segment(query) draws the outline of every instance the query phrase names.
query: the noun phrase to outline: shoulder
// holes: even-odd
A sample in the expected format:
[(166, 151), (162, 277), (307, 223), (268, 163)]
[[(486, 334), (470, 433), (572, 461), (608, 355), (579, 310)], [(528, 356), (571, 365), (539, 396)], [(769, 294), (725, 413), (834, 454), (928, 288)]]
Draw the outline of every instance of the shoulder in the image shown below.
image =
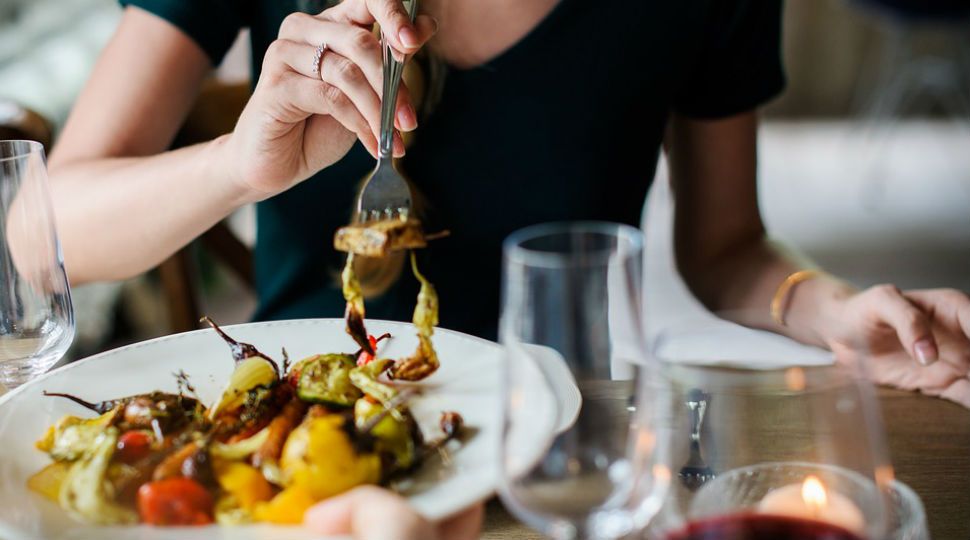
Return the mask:
[(144, 10), (164, 20), (176, 27), (199, 45), (214, 65), (218, 65), (241, 29), (248, 25), (248, 14), (250, 10), (250, 2), (245, 0), (120, 0), (121, 6)]

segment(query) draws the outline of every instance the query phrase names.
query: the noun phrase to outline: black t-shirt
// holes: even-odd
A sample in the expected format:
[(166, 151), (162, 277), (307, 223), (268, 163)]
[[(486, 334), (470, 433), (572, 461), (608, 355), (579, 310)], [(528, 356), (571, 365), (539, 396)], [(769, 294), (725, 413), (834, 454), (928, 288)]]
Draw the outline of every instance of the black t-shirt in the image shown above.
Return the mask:
[[(696, 118), (717, 118), (752, 110), (778, 93), (785, 86), (780, 57), (781, 0), (562, 0), (528, 36), (484, 65), (470, 69), (448, 68), (440, 100), (428, 118), (423, 118), (401, 167), (429, 201), (428, 230), (449, 229), (452, 234), (422, 252), (421, 268), (437, 287), (441, 300), (441, 326), (494, 339), (498, 314), (502, 240), (515, 229), (542, 222), (569, 220), (606, 220), (638, 226), (646, 194), (653, 175), (668, 113), (673, 112)], [(336, 278), (344, 258), (331, 247), (334, 230), (347, 223), (358, 184), (374, 167), (374, 160), (358, 143), (344, 159), (288, 191), (257, 205), (256, 277), (259, 301), (256, 319), (342, 316), (344, 303)], [(197, 42), (217, 64), (241, 28), (251, 27), (255, 76), (284, 16), (295, 10), (318, 11), (311, 0), (122, 0), (167, 19)], [(407, 272), (390, 291), (367, 303), (367, 317), (410, 321), (418, 286)]]

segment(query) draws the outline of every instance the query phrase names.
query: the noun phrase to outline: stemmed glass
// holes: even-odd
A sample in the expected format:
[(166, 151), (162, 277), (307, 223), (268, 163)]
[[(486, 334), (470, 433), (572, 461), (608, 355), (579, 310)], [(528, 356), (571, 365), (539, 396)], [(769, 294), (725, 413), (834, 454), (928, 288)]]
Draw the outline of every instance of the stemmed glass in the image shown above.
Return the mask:
[[(874, 391), (865, 374), (866, 351), (863, 346), (848, 347), (835, 364), (819, 362), (819, 356), (802, 348), (779, 349), (776, 336), (766, 337), (745, 328), (729, 333), (704, 321), (692, 321), (661, 331), (652, 347), (653, 356), (662, 361), (668, 383), (656, 398), (668, 401), (668, 416), (657, 423), (670, 429), (667, 467), (676, 475), (664, 506), (648, 528), (648, 537), (665, 540), (736, 539), (841, 540), (915, 538), (920, 536), (901, 535), (900, 508), (892, 499), (896, 484), (886, 448), (882, 421)], [(723, 319), (754, 320), (739, 313), (722, 314)]]
[(629, 412), (625, 396), (614, 395), (617, 384), (610, 379), (635, 365), (640, 383), (652, 381), (652, 367), (646, 360), (641, 321), (642, 247), (641, 233), (633, 227), (607, 223), (563, 223), (534, 226), (512, 234), (505, 242), (500, 340), (507, 352), (507, 377), (500, 495), (507, 508), (522, 521), (555, 539), (619, 539), (640, 531), (660, 507), (670, 475), (647, 470), (661, 460), (655, 453), (663, 436), (653, 429), (653, 403), (644, 397), (635, 415)]
[(0, 394), (4, 387), (15, 388), (51, 368), (66, 352), (74, 338), (75, 328), (71, 297), (58, 242), (49, 191), (44, 151), (42, 144), (31, 141), (0, 141)]

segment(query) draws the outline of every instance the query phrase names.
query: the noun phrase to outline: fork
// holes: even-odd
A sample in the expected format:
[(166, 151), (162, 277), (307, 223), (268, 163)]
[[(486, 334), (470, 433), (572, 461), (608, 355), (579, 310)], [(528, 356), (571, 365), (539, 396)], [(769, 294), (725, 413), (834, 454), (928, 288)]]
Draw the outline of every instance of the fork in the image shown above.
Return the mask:
[[(404, 60), (398, 61), (395, 57), (393, 51), (382, 31), (381, 41), (383, 52), (383, 88), (381, 108), (381, 123), (377, 166), (363, 186), (357, 201), (357, 209), (358, 221), (363, 222), (397, 217), (405, 221), (411, 208), (411, 192), (407, 182), (395, 168), (393, 156), (394, 115), (401, 77), (403, 72)], [(405, 6), (412, 22), (415, 18), (418, 0), (405, 0)]]
[(708, 406), (709, 395), (701, 390), (695, 388), (690, 390), (687, 397), (686, 404), (690, 411), (690, 451), (688, 460), (679, 472), (679, 476), (684, 486), (693, 492), (709, 481), (716, 477), (715, 473), (704, 461), (701, 455), (700, 448), (701, 431), (707, 406)]

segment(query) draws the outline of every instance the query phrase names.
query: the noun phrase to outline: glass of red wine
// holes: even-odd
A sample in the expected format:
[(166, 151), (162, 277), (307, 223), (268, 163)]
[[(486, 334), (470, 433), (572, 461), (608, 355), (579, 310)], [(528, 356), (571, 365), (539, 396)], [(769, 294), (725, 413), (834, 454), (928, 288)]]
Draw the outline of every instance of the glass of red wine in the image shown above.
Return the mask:
[(894, 537), (894, 507), (890, 495), (895, 482), (886, 447), (881, 415), (873, 387), (865, 375), (865, 347), (847, 347), (854, 352), (836, 359), (820, 350), (798, 346), (777, 335), (768, 334), (726, 322), (755, 320), (750, 314), (722, 313), (719, 318), (701, 319), (669, 326), (658, 334), (651, 347), (654, 357), (662, 361), (668, 383), (654, 398), (669, 403), (663, 424), (673, 435), (666, 440), (669, 446), (661, 455), (673, 481), (663, 507), (648, 528), (648, 537), (659, 540), (882, 540)]

